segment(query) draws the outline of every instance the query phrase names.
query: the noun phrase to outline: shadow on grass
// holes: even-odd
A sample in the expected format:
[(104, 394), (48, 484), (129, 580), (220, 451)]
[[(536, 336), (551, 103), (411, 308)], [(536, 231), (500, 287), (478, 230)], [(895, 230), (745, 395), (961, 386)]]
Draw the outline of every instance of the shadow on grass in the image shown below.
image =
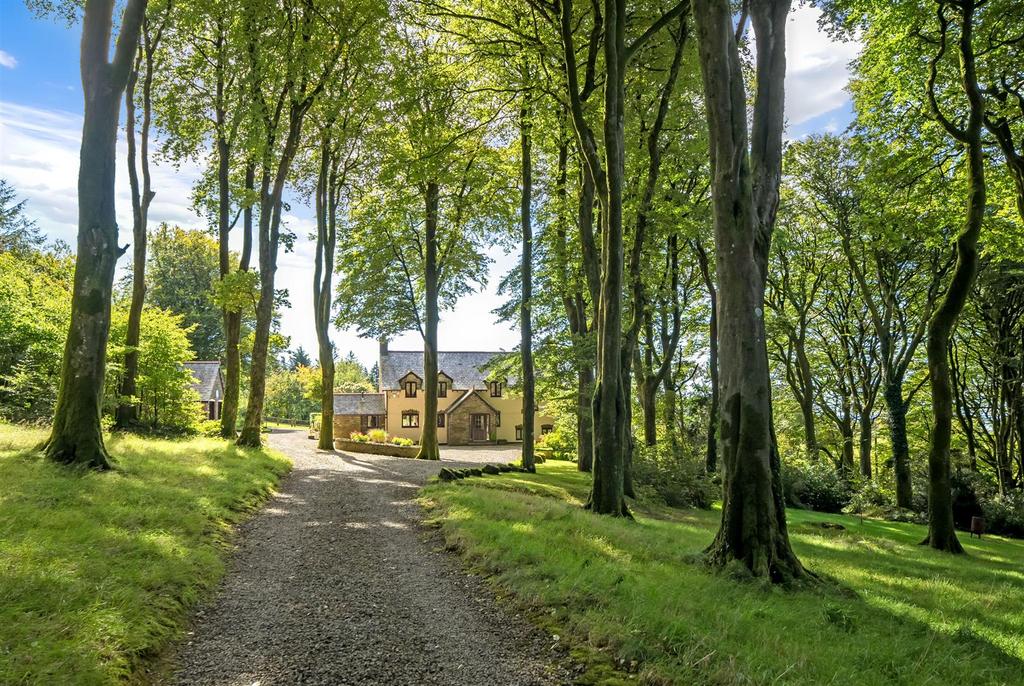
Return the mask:
[(107, 446), (117, 461), (116, 470), (102, 473), (68, 468), (48, 462), (31, 446), (38, 443), (36, 433), (0, 426), (7, 450), (0, 449), (0, 466), (6, 478), (0, 500), (0, 683), (59, 683), (71, 673), (86, 683), (105, 683), (129, 676), (181, 629), (189, 608), (220, 576), (229, 528), (268, 494), (278, 476), (287, 470), (287, 462), (264, 452), (241, 450), (215, 439), (155, 440), (124, 436), (110, 438)]
[[(681, 512), (670, 517), (641, 518), (635, 523), (589, 515), (570, 502), (530, 494), (537, 486), (494, 488), (475, 480), (427, 487), (424, 497), (450, 542), (528, 607), (547, 607), (541, 621), (556, 622), (581, 645), (639, 663), (649, 678), (682, 683), (930, 683), (1015, 683), (1024, 671), (1024, 585), (1011, 582), (1020, 571), (1011, 561), (1020, 544), (1002, 540), (967, 543), (972, 556), (953, 557), (918, 546), (920, 527), (879, 522), (854, 523), (856, 518), (794, 512), (790, 533), (799, 556), (827, 581), (815, 589), (788, 592), (705, 572), (692, 556), (712, 539), (720, 516), (715, 512)], [(534, 477), (515, 475), (494, 478), (547, 482), (549, 494), (574, 485), (543, 469)], [(820, 529), (814, 523), (839, 519), (847, 530)]]

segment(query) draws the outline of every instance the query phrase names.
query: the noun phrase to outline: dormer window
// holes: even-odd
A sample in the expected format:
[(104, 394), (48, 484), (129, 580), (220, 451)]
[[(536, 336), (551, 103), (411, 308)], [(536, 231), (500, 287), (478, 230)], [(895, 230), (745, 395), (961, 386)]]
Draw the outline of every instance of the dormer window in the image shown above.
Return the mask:
[(438, 391), (437, 395), (441, 398), (447, 397), (448, 391), (448, 381), (438, 381)]
[(489, 384), (490, 397), (502, 397), (502, 385), (503, 385), (501, 381), (490, 381)]
[(409, 380), (404, 383), (405, 397), (410, 398), (415, 398), (418, 384), (413, 380)]

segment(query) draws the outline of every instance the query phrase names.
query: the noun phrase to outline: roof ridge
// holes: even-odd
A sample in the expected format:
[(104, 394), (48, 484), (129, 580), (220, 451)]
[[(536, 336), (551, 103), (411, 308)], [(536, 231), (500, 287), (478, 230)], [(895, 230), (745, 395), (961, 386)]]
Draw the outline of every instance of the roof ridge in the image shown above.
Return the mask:
[[(512, 352), (513, 351), (497, 350), (439, 350), (437, 354), (446, 353), (470, 353), (493, 354), (499, 354)], [(393, 353), (415, 353), (422, 354), (424, 350), (388, 350), (382, 354), (387, 355)]]

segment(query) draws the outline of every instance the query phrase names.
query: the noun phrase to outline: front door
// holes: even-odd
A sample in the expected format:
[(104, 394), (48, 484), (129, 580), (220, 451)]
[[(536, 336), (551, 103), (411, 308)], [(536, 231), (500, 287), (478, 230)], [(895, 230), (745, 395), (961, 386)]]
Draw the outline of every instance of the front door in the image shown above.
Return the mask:
[(487, 441), (489, 438), (489, 414), (472, 414), (470, 417), (471, 424), (470, 441)]

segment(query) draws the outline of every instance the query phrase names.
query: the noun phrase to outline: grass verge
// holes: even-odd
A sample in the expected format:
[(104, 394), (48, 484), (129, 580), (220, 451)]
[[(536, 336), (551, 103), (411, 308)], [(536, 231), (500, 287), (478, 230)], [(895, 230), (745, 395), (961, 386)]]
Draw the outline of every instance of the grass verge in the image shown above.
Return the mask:
[(0, 494), (0, 684), (106, 684), (142, 679), (149, 660), (181, 632), (190, 609), (222, 575), (231, 526), (269, 495), (276, 482), (289, 468), (289, 461), (273, 452), (244, 450), (214, 438), (173, 441), (115, 435), (107, 445), (117, 464), (115, 472), (102, 473), (75, 471), (46, 462), (31, 448), (45, 438), (45, 432), (0, 425), (0, 470), (4, 481)]
[[(573, 463), (548, 461), (533, 475), (519, 473), (427, 485), (420, 499), (447, 542), (551, 632), (570, 644), (574, 657), (588, 666), (579, 683), (727, 684), (1024, 684), (1024, 542), (993, 537), (963, 541), (969, 555), (954, 557), (917, 545), (926, 531), (919, 526), (792, 510), (788, 514), (792, 542), (804, 564), (827, 579), (818, 589), (786, 591), (709, 573), (695, 556), (710, 542), (718, 526), (719, 512), (638, 507), (636, 522), (591, 515), (580, 508), (589, 486), (589, 476), (577, 473)], [(841, 524), (843, 529), (822, 528), (824, 521)]]

